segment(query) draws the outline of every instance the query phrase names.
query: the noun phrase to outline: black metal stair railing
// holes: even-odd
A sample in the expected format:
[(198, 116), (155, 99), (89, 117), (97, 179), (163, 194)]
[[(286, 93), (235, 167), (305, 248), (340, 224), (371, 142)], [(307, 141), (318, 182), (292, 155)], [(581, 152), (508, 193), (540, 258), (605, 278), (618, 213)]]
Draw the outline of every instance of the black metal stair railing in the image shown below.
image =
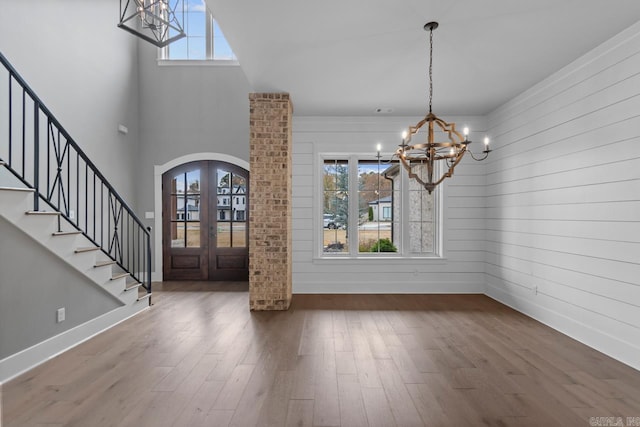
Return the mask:
[(0, 159), (14, 176), (27, 186), (34, 189), (33, 210), (39, 211), (43, 202), (52, 209), (60, 212), (58, 228), (62, 231), (62, 221), (66, 221), (82, 233), (145, 288), (149, 294), (151, 290), (151, 253), (150, 228), (146, 228), (117, 192), (3, 55), (0, 52), (0, 61), (5, 68), (0, 70)]

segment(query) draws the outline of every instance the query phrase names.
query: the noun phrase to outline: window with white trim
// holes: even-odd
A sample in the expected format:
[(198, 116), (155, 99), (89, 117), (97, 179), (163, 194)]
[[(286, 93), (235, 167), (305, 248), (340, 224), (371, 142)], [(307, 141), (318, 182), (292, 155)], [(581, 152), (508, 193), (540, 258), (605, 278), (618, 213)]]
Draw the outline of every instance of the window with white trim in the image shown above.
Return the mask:
[(439, 213), (440, 187), (430, 194), (414, 180), (409, 178), (405, 170), (397, 161), (383, 162), (364, 155), (351, 155), (343, 157), (322, 155), (322, 200), (319, 204), (322, 218), (320, 252), (322, 257), (344, 257), (351, 258), (376, 256), (399, 257), (439, 257)]
[[(233, 63), (237, 63), (237, 59), (215, 19), (203, 0), (186, 0), (185, 5), (184, 29), (186, 37), (173, 42), (161, 49), (161, 59), (165, 60), (192, 61), (211, 61)], [(175, 35), (170, 32), (170, 37)]]

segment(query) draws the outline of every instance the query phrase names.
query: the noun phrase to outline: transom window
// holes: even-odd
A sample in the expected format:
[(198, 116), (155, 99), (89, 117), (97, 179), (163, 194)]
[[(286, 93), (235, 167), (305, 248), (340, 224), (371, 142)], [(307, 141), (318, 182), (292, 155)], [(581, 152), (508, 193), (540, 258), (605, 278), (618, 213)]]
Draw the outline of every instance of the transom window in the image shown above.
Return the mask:
[(172, 43), (161, 49), (161, 58), (167, 60), (177, 60), (214, 61), (236, 63), (237, 59), (215, 19), (203, 0), (186, 0), (185, 5), (184, 30), (187, 36)]
[(439, 189), (430, 194), (414, 180), (408, 178), (406, 172), (397, 161), (383, 162), (362, 156), (353, 155), (342, 158), (322, 157), (322, 182), (321, 223), (321, 253), (323, 257), (364, 257), (371, 256), (412, 257), (439, 256), (439, 246)]

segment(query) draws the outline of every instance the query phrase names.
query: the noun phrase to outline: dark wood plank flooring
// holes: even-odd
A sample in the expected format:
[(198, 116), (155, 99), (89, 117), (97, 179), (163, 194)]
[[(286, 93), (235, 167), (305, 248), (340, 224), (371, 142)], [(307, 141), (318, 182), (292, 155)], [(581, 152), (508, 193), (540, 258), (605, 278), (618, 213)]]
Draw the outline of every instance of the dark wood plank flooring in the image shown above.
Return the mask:
[(247, 284), (187, 282), (166, 282), (155, 287), (154, 307), (4, 385), (2, 396), (3, 427), (46, 426), (400, 426), (587, 426), (606, 417), (640, 424), (640, 372), (610, 358), (482, 295), (296, 295), (288, 312), (248, 312)]

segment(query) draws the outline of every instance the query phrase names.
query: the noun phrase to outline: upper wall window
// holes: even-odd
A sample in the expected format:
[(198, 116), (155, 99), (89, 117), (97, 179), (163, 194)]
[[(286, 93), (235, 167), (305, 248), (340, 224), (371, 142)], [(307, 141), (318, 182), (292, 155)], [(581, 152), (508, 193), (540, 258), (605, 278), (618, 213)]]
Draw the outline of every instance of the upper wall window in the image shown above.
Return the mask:
[(203, 0), (186, 0), (185, 6), (184, 30), (187, 36), (161, 49), (161, 59), (183, 61), (212, 61), (232, 63), (237, 63), (237, 59), (212, 14)]

